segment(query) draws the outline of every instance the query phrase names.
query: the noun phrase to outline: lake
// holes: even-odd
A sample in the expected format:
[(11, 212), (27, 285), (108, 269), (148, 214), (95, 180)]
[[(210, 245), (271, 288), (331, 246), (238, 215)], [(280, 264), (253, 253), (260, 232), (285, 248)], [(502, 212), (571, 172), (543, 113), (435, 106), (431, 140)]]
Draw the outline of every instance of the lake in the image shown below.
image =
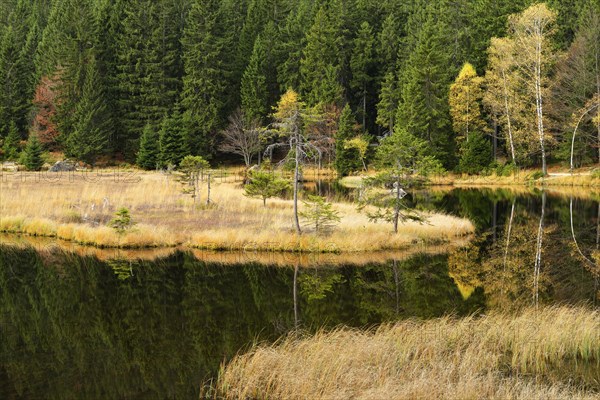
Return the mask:
[[(594, 257), (600, 246), (599, 202), (591, 196), (575, 197), (525, 190), (518, 194), (508, 190), (473, 189), (427, 190), (414, 192), (406, 198), (408, 204), (422, 210), (437, 210), (471, 219), (478, 230), (471, 242), (435, 248), (416, 247), (405, 252), (356, 255), (323, 255), (225, 254), (167, 250), (143, 252), (62, 250), (48, 241), (28, 241), (31, 246), (13, 245), (19, 238), (3, 236), (0, 260), (0, 398), (102, 399), (197, 398), (202, 384), (216, 375), (221, 364), (256, 342), (271, 342), (294, 330), (313, 331), (342, 325), (363, 328), (410, 318), (431, 318), (447, 314), (464, 315), (500, 309), (510, 311), (530, 305), (583, 304), (596, 309), (600, 304), (600, 267)], [(352, 195), (330, 185), (316, 185), (314, 191), (346, 196)]]

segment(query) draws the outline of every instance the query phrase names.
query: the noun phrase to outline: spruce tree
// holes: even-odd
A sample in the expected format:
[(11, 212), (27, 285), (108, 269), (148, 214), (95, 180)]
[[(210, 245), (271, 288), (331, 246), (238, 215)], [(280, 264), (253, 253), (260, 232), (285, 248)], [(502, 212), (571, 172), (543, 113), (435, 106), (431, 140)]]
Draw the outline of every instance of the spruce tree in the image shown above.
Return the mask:
[(255, 42), (250, 61), (242, 78), (241, 85), (241, 99), (242, 109), (246, 118), (250, 121), (255, 120), (262, 121), (267, 114), (268, 96), (266, 84), (266, 79), (264, 71), (265, 49), (260, 34)]
[(43, 76), (54, 77), (60, 74), (58, 82), (57, 91), (60, 95), (60, 100), (57, 104), (55, 120), (61, 133), (63, 140), (67, 140), (70, 133), (74, 131), (76, 116), (75, 109), (81, 97), (85, 80), (85, 67), (93, 56), (94, 34), (94, 13), (89, 0), (58, 0), (53, 4), (47, 25), (37, 50), (37, 62), (38, 72)]
[(312, 106), (330, 101), (326, 95), (336, 91), (334, 84), (337, 83), (340, 70), (339, 62), (340, 56), (339, 41), (340, 39), (335, 28), (324, 7), (321, 7), (316, 16), (312, 26), (306, 35), (306, 46), (303, 51), (303, 56), (300, 62), (301, 86), (301, 92), (308, 105)]
[(98, 72), (96, 62), (93, 57), (86, 67), (85, 80), (82, 96), (75, 109), (74, 122), (74, 130), (68, 137), (66, 141), (66, 152), (68, 156), (81, 160), (93, 165), (97, 157), (104, 152), (109, 142), (109, 138), (113, 131), (112, 117), (107, 109), (104, 91), (104, 84)]
[(339, 119), (338, 128), (335, 138), (336, 142), (336, 155), (334, 163), (335, 169), (339, 176), (345, 176), (354, 171), (361, 170), (361, 163), (360, 156), (356, 148), (346, 146), (347, 141), (355, 136), (355, 126), (356, 122), (350, 106), (347, 104), (343, 109)]
[(379, 97), (379, 102), (377, 105), (377, 117), (376, 121), (379, 125), (387, 128), (389, 133), (393, 132), (394, 128), (395, 117), (397, 112), (400, 94), (397, 87), (397, 80), (395, 74), (392, 72), (387, 72), (383, 80)]
[(374, 75), (374, 45), (375, 41), (372, 29), (368, 22), (363, 22), (353, 43), (353, 50), (350, 64), (352, 75), (351, 86), (355, 91), (358, 99), (360, 99), (359, 107), (362, 120), (363, 131), (367, 131), (367, 110), (369, 98), (368, 97), (372, 89), (370, 85), (373, 81)]
[(226, 55), (227, 37), (223, 31), (219, 1), (215, 0), (195, 0), (190, 11), (182, 40), (184, 51), (184, 64), (185, 74), (183, 82), (182, 104), (186, 111), (185, 119), (187, 135), (190, 140), (191, 151), (195, 154), (208, 155), (213, 151), (214, 145), (213, 141), (215, 133), (223, 123), (229, 100), (228, 95), (228, 60)]
[(398, 54), (401, 42), (400, 34), (401, 32), (401, 26), (394, 12), (387, 15), (384, 21), (380, 32), (377, 37), (377, 45), (376, 52), (379, 64), (381, 65), (381, 70), (386, 73), (392, 73), (396, 71)]
[(145, 127), (140, 140), (140, 147), (136, 157), (136, 164), (142, 168), (149, 170), (155, 169), (159, 164), (161, 154), (160, 153), (160, 137), (159, 133), (151, 124), (147, 124)]
[(42, 158), (43, 148), (36, 135), (32, 135), (29, 139), (22, 155), (22, 163), (28, 170), (33, 171), (39, 171), (44, 163)]
[(186, 155), (189, 155), (189, 148), (185, 130), (183, 118), (178, 106), (174, 110), (170, 116), (166, 116), (161, 124), (160, 137), (160, 162), (163, 167), (173, 166), (177, 166)]
[(448, 169), (455, 164), (453, 145), (450, 135), (451, 126), (447, 100), (448, 96), (448, 89), (453, 71), (444, 42), (444, 26), (437, 22), (435, 16), (430, 13), (418, 35), (416, 46), (407, 61), (401, 80), (402, 92), (401, 99), (395, 123), (405, 128), (409, 134), (425, 139), (433, 149), (434, 154)]
[(277, 65), (277, 79), (281, 92), (291, 88), (299, 88), (301, 84), (300, 66), (304, 48), (306, 43), (306, 32), (311, 26), (313, 14), (311, 4), (302, 0), (298, 5), (287, 17), (281, 29), (280, 36), (280, 42), (276, 52), (282, 57), (281, 63)]
[(7, 10), (7, 20), (0, 33), (0, 87), (3, 87), (0, 91), (0, 137), (6, 136), (9, 131), (11, 120), (16, 124), (18, 131), (24, 132), (28, 129), (28, 120), (35, 83), (34, 79), (35, 65), (32, 61), (39, 41), (39, 32), (38, 25), (32, 12), (32, 2), (20, 0)]
[(18, 129), (14, 121), (10, 121), (8, 135), (5, 137), (2, 149), (4, 154), (2, 155), (5, 160), (18, 160), (19, 150), (20, 136), (18, 132)]
[(125, 3), (121, 31), (118, 36), (117, 63), (117, 80), (119, 88), (119, 120), (120, 136), (117, 141), (123, 149), (127, 158), (132, 159), (139, 148), (139, 139), (146, 124), (150, 123), (157, 127), (165, 114), (169, 112), (176, 99), (177, 79), (166, 75), (173, 69), (172, 74), (177, 75), (176, 52), (172, 48), (177, 37), (169, 33), (166, 26), (175, 22), (169, 20), (169, 14), (161, 15), (162, 4), (151, 0), (133, 0)]
[(479, 131), (474, 130), (470, 132), (469, 140), (464, 143), (461, 148), (459, 164), (458, 166), (460, 172), (471, 174), (478, 174), (485, 170), (485, 168), (489, 167), (491, 160), (491, 153), (489, 140)]

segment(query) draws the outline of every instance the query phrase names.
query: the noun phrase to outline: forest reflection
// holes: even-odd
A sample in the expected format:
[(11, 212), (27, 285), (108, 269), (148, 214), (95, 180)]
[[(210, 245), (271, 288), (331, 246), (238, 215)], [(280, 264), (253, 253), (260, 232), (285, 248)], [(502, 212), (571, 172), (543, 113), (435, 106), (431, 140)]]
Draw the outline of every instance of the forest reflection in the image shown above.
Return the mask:
[(587, 304), (594, 308), (600, 303), (598, 255), (599, 237), (598, 202), (537, 192), (517, 195), (509, 191), (465, 190), (420, 192), (408, 199), (418, 208), (442, 210), (472, 219), (479, 232), (470, 242), (433, 250), (417, 249), (402, 255), (382, 253), (370, 260), (290, 258), (258, 261), (208, 257), (206, 253), (173, 250), (150, 257), (130, 253), (84, 254), (44, 245), (45, 251), (28, 246), (1, 245), (0, 251), (0, 394), (0, 398), (184, 398), (197, 396), (202, 382), (216, 374), (220, 364), (257, 341), (272, 341), (296, 329), (313, 331), (321, 327), (349, 326), (366, 327), (407, 318), (430, 318), (450, 313), (459, 316), (495, 309), (510, 310), (534, 304)]

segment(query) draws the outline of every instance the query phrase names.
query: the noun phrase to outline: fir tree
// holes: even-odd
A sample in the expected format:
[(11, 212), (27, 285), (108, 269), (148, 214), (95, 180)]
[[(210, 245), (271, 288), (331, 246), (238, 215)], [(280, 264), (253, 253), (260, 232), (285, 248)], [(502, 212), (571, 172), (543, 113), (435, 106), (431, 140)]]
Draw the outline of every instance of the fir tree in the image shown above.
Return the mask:
[(32, 135), (29, 139), (22, 155), (22, 163), (28, 170), (33, 171), (39, 171), (44, 163), (42, 158), (43, 148), (36, 135)]
[(140, 147), (136, 157), (136, 164), (144, 169), (149, 170), (155, 169), (159, 165), (160, 157), (160, 137), (159, 133), (151, 124), (147, 124), (145, 127), (140, 140)]
[(163, 166), (177, 166), (186, 155), (189, 155), (189, 149), (183, 119), (178, 107), (176, 107), (171, 115), (165, 117), (162, 123), (160, 133), (160, 161)]
[(241, 87), (241, 99), (242, 107), (245, 117), (249, 118), (249, 121), (254, 120), (262, 121), (267, 113), (267, 106), (268, 96), (264, 71), (265, 49), (260, 34), (256, 40), (250, 61), (242, 78)]
[(98, 72), (96, 61), (92, 58), (86, 68), (86, 75), (81, 98), (75, 108), (74, 125), (74, 130), (68, 137), (66, 141), (66, 153), (70, 156), (81, 160), (93, 165), (97, 157), (104, 152), (109, 142), (109, 138), (113, 131), (112, 117), (107, 109), (104, 91), (104, 85)]
[(4, 155), (4, 160), (14, 160), (18, 159), (19, 152), (20, 136), (16, 125), (14, 121), (10, 121), (8, 134), (4, 140), (4, 143), (2, 148)]

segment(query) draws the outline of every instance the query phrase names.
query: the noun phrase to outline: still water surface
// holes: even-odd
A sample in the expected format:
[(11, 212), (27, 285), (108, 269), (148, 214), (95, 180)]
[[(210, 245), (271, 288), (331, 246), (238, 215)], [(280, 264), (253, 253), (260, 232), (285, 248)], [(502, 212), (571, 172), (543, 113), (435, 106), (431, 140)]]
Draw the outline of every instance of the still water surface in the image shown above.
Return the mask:
[(472, 219), (478, 229), (472, 243), (444, 252), (435, 251), (371, 256), (341, 262), (325, 257), (307, 262), (291, 257), (288, 262), (255, 262), (250, 258), (243, 262), (230, 258), (206, 260), (194, 253), (177, 251), (154, 259), (95, 257), (60, 251), (45, 251), (1, 245), (0, 264), (0, 399), (75, 398), (104, 399), (197, 398), (201, 383), (215, 376), (221, 363), (258, 341), (270, 342), (297, 328), (313, 331), (319, 328), (339, 326), (366, 327), (408, 318), (430, 318), (447, 314), (463, 315), (497, 309), (511, 311), (534, 304), (582, 304), (595, 309), (600, 303), (599, 268), (592, 255), (600, 248), (598, 199), (581, 199), (534, 192), (516, 195), (509, 191), (457, 189), (452, 191), (422, 191), (406, 199), (418, 208), (439, 210)]

